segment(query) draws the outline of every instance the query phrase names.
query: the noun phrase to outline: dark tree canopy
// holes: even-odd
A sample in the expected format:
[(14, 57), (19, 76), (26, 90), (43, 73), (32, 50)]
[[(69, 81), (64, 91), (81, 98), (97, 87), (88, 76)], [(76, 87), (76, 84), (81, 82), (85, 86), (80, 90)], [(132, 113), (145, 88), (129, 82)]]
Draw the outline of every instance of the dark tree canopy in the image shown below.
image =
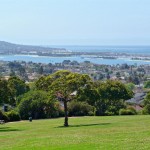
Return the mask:
[(29, 91), (29, 86), (26, 85), (24, 81), (17, 77), (10, 77), (8, 80), (8, 86), (11, 90), (13, 95), (16, 96), (16, 97), (25, 93), (28, 91)]
[(23, 94), (29, 91), (29, 86), (25, 84), (25, 82), (19, 78), (17, 77), (10, 77), (8, 80), (8, 86), (11, 94), (11, 98), (14, 99), (14, 102), (18, 96)]
[(2, 78), (0, 78), (0, 104), (4, 104), (5, 103), (14, 105), (12, 104), (15, 104), (16, 99), (18, 96), (23, 94), (27, 92), (28, 90), (29, 92), (29, 86), (26, 85), (25, 82), (17, 77), (11, 77), (7, 80), (6, 80)]
[(97, 100), (96, 106), (98, 111), (98, 115), (117, 115), (119, 113), (119, 109), (123, 108), (124, 106), (124, 101), (131, 98), (133, 95), (132, 91), (128, 90), (124, 84), (118, 81), (108, 80), (108, 81), (101, 83), (98, 89), (98, 92), (100, 96), (98, 102)]
[(69, 72), (71, 71), (61, 70), (63, 71), (58, 71), (55, 73), (51, 75), (44, 77), (44, 76), (39, 79), (36, 83), (36, 85), (37, 89), (47, 91), (54, 92), (61, 92), (64, 96), (68, 96), (69, 95), (76, 90), (77, 90), (81, 87), (85, 86), (87, 83), (92, 82), (91, 78), (87, 75), (86, 75), (75, 73)]
[(115, 102), (116, 101), (122, 99), (122, 100), (126, 100), (130, 98), (131, 98), (133, 93), (126, 88), (124, 84), (119, 81), (107, 80), (106, 82), (101, 84), (99, 88), (100, 97), (104, 99), (108, 99)]
[[(24, 119), (28, 119), (29, 116), (31, 116), (36, 119), (50, 117), (55, 116), (56, 118), (57, 114), (57, 111), (59, 106), (56, 102), (52, 101), (48, 95), (48, 93), (43, 91), (38, 90), (36, 91), (32, 91), (28, 92), (22, 96), (20, 98), (19, 106), (18, 106), (20, 114), (23, 120)], [(57, 110), (56, 108), (57, 106)]]
[(8, 82), (4, 79), (0, 78), (0, 104), (7, 103), (9, 103), (10, 97), (10, 91), (8, 87)]

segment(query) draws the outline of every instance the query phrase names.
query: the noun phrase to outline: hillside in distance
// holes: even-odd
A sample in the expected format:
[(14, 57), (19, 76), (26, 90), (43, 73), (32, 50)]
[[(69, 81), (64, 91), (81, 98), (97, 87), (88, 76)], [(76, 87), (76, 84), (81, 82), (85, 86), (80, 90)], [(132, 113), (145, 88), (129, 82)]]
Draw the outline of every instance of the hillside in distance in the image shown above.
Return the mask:
[(56, 48), (52, 48), (41, 46), (26, 45), (16, 44), (11, 43), (3, 41), (0, 41), (0, 53), (3, 54), (19, 53), (24, 52), (29, 52), (33, 51), (37, 52), (38, 50), (38, 52), (43, 51), (41, 52), (45, 51), (46, 52), (56, 50), (64, 50), (66, 49)]

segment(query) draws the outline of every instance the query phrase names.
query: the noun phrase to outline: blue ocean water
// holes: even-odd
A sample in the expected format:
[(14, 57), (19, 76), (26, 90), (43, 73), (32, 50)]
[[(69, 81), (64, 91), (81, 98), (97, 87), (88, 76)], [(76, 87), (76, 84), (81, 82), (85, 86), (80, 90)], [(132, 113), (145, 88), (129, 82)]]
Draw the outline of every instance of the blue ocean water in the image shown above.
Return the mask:
[(67, 57), (52, 57), (44, 56), (28, 55), (0, 55), (0, 60), (7, 61), (16, 61), (14, 60), (20, 61), (24, 61), (28, 62), (31, 61), (37, 63), (46, 63), (46, 64), (50, 63), (54, 64), (55, 63), (60, 63), (64, 61), (64, 60), (68, 60), (75, 61), (73, 60), (80, 62), (89, 61), (96, 64), (103, 64), (112, 65), (123, 64), (128, 63), (126, 64), (132, 65), (136, 64), (139, 65), (146, 64), (150, 64), (150, 61), (136, 60), (132, 60), (124, 58), (125, 59), (108, 59), (92, 58), (84, 58), (83, 60), (83, 58), (79, 56)]
[[(126, 63), (130, 65), (138, 64), (136, 65), (149, 64), (150, 66), (150, 61), (140, 60), (132, 60), (128, 58), (114, 59), (110, 59), (92, 58), (82, 58), (81, 56), (63, 57), (53, 57), (45, 56), (27, 55), (0, 55), (0, 60), (7, 61), (13, 61), (15, 60), (20, 61), (24, 61), (28, 62), (31, 61), (37, 63), (60, 63), (64, 61), (64, 60), (68, 60), (75, 61), (73, 60), (80, 62), (89, 61), (96, 64), (104, 64), (111, 65), (122, 64)], [(68, 50), (70, 50), (76, 52), (111, 52), (124, 53), (128, 53), (141, 54), (150, 55), (150, 46), (51, 46), (49, 47), (65, 48)]]

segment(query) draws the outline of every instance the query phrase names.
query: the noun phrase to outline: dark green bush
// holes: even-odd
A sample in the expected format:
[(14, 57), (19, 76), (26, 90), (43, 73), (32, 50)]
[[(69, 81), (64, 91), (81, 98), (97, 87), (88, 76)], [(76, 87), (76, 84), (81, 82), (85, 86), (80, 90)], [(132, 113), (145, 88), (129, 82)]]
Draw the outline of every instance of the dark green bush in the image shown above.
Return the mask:
[(5, 113), (0, 110), (0, 120), (5, 120), (3, 121), (8, 122), (9, 120), (9, 119), (6, 113)]
[(136, 115), (137, 114), (136, 110), (132, 107), (125, 109), (121, 109), (120, 108), (119, 115)]
[(142, 113), (142, 114), (146, 115), (150, 114), (150, 104), (148, 104), (143, 108)]
[(58, 110), (59, 114), (59, 117), (64, 117), (64, 110), (63, 110), (59, 108)]
[(62, 113), (59, 111), (60, 104), (54, 100), (49, 96), (47, 92), (37, 90), (35, 91), (31, 91), (27, 93), (22, 96), (20, 102), (18, 106), (18, 110), (21, 117), (21, 119), (28, 119), (31, 115), (33, 119), (51, 118), (60, 117), (58, 116)]
[(137, 112), (136, 109), (132, 106), (128, 106), (127, 109), (128, 110), (132, 111), (134, 115), (135, 114), (136, 116)]
[(85, 102), (81, 102), (73, 101), (69, 103), (69, 108), (68, 106), (69, 110), (68, 108), (69, 112), (69, 116), (93, 116), (94, 114), (94, 107)]
[(20, 121), (20, 117), (19, 113), (13, 110), (11, 111), (10, 111), (6, 113), (8, 117), (9, 121)]

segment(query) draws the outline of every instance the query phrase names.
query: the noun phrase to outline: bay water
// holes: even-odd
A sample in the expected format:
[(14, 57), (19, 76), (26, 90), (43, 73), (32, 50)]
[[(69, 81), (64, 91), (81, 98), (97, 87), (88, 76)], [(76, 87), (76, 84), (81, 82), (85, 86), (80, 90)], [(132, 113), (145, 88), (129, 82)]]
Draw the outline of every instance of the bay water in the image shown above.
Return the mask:
[[(112, 59), (93, 58), (88, 58), (79, 56), (65, 57), (52, 57), (46, 56), (28, 55), (0, 55), (0, 60), (5, 61), (24, 61), (28, 62), (31, 61), (37, 63), (52, 63), (52, 64), (56, 63), (60, 63), (64, 61), (65, 60), (77, 61), (80, 62), (89, 61), (96, 64), (104, 64), (111, 65), (122, 64), (126, 63), (130, 65), (134, 65), (135, 64), (139, 65), (146, 64), (150, 64), (150, 61), (142, 60), (132, 60), (128, 58)], [(94, 52), (92, 53), (101, 52), (107, 52), (120, 53), (124, 53), (146, 55), (150, 55), (150, 46), (65, 46), (61, 45), (63, 46), (48, 46), (51, 47), (60, 48), (64, 48), (69, 51), (78, 52)]]

